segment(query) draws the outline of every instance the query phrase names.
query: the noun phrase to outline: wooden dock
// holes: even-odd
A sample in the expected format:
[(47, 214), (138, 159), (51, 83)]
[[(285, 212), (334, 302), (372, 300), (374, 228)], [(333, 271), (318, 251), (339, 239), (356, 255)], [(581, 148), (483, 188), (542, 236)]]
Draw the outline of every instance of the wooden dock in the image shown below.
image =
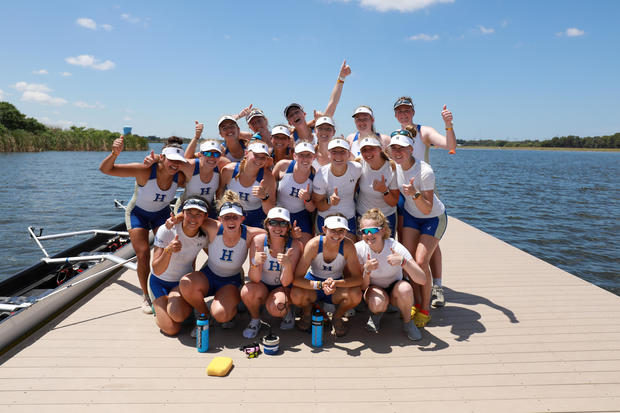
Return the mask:
[[(240, 335), (248, 320), (248, 313), (240, 314), (233, 330), (211, 327), (211, 350), (205, 354), (198, 354), (188, 324), (177, 338), (164, 337), (155, 326), (154, 319), (141, 313), (137, 277), (131, 270), (113, 277), (96, 291), (0, 359), (0, 412), (81, 412), (85, 410), (108, 412), (201, 411), (250, 412), (290, 409), (296, 413), (332, 411), (343, 412), (465, 411), (478, 412), (578, 412), (620, 411), (620, 298), (519, 250), (452, 217), (442, 242), (446, 307), (432, 311), (432, 319), (419, 342), (409, 342), (401, 331), (397, 313), (383, 316), (381, 334), (375, 335), (363, 330), (369, 313), (364, 311), (351, 319), (349, 335), (339, 338), (328, 336), (322, 350), (310, 348), (310, 335), (296, 330), (281, 332), (274, 322), (274, 332), (281, 336), (281, 355), (247, 359), (238, 347), (251, 342)], [(230, 356), (235, 366), (228, 377), (208, 377), (204, 369), (214, 356)]]

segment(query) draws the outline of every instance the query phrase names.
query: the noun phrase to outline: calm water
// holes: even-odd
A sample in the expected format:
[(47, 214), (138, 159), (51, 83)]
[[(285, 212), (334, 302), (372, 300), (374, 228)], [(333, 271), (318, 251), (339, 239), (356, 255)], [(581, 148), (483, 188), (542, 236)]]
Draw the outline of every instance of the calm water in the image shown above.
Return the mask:
[[(618, 239), (620, 232), (620, 153), (543, 151), (475, 150), (458, 150), (456, 156), (450, 156), (444, 151), (431, 151), (431, 162), (437, 174), (438, 194), (447, 207), (449, 214), (569, 272), (620, 295), (620, 251)], [(44, 234), (111, 226), (123, 220), (123, 212), (113, 207), (113, 198), (128, 201), (133, 191), (134, 179), (109, 177), (99, 173), (98, 166), (107, 153), (97, 152), (0, 153), (0, 182), (5, 189), (0, 196), (0, 279), (36, 262), (43, 254), (28, 236), (26, 229), (28, 225), (45, 228)], [(44, 247), (52, 254), (76, 242), (76, 240), (44, 241)], [(141, 161), (146, 153), (125, 151), (119, 158), (119, 163)]]

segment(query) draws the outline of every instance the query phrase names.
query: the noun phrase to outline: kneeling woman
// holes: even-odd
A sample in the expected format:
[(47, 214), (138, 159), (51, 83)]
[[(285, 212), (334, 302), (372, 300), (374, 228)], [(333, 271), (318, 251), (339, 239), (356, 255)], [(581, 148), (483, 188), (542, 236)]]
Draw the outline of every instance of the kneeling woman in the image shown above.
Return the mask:
[(422, 335), (415, 325), (410, 314), (414, 299), (412, 286), (403, 277), (403, 269), (407, 271), (411, 279), (416, 283), (422, 285), (426, 283), (426, 277), (424, 272), (416, 263), (407, 249), (401, 244), (390, 237), (391, 233), (388, 221), (384, 214), (378, 209), (374, 208), (363, 214), (360, 221), (360, 229), (363, 240), (355, 244), (357, 255), (360, 264), (364, 268), (362, 286), (364, 297), (371, 314), (366, 326), (371, 332), (378, 332), (382, 315), (387, 309), (389, 303), (396, 306), (400, 311), (403, 322), (403, 330), (409, 339), (418, 341)]
[(242, 266), (247, 257), (248, 248), (252, 243), (255, 236), (266, 233), (263, 229), (248, 227), (243, 224), (244, 214), (238, 196), (231, 191), (227, 190), (217, 204), (219, 221), (206, 218), (201, 228), (206, 232), (210, 241), (208, 247), (208, 258), (205, 264), (199, 272), (195, 272), (183, 277), (180, 282), (180, 290), (183, 297), (198, 313), (210, 314), (203, 298), (215, 295), (210, 310), (211, 314), (217, 322), (224, 323), (231, 321), (236, 314), (240, 297), (239, 290), (243, 282), (241, 274)]
[(289, 289), (294, 277), (294, 271), (300, 257), (302, 250), (301, 242), (292, 239), (291, 233), (290, 212), (282, 207), (275, 207), (270, 210), (264, 223), (267, 233), (255, 236), (254, 248), (250, 250), (250, 258), (251, 266), (248, 274), (250, 281), (241, 288), (241, 298), (251, 314), (251, 321), (243, 332), (245, 338), (255, 338), (260, 328), (260, 309), (263, 304), (271, 316), (283, 318), (279, 328), (286, 330), (294, 327), (294, 317), (289, 307)]
[(192, 308), (182, 297), (179, 290), (179, 281), (183, 276), (195, 273), (195, 262), (197, 254), (207, 245), (207, 236), (200, 228), (204, 221), (208, 211), (207, 203), (199, 197), (189, 197), (183, 205), (183, 220), (169, 229), (162, 225), (158, 230), (154, 242), (152, 272), (148, 280), (148, 292), (155, 311), (156, 323), (164, 334), (173, 335), (178, 334), (182, 322), (190, 315)]
[(360, 287), (362, 279), (360, 266), (357, 260), (356, 252), (353, 242), (346, 235), (349, 229), (348, 221), (344, 216), (338, 214), (325, 217), (323, 229), (325, 234), (312, 238), (306, 245), (302, 256), (296, 268), (295, 277), (291, 291), (291, 299), (294, 304), (302, 308), (303, 314), (298, 326), (302, 330), (307, 330), (310, 326), (311, 312), (313, 303), (320, 301), (334, 304), (338, 306), (333, 316), (332, 323), (337, 337), (347, 333), (342, 318), (347, 310), (354, 308), (361, 300), (362, 296)]

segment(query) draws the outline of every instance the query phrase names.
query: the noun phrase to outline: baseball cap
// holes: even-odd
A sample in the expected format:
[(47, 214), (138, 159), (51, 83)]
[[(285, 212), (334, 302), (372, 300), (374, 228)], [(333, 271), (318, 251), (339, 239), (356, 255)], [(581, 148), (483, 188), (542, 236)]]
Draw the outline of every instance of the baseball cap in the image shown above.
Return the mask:
[(330, 216), (325, 219), (324, 224), (326, 228), (331, 229), (337, 229), (342, 228), (348, 230), (349, 230), (348, 223), (346, 219), (340, 216)]
[(279, 207), (275, 207), (275, 208), (270, 209), (267, 215), (268, 220), (269, 219), (274, 219), (279, 218), (284, 220), (288, 222), (290, 222), (290, 214), (288, 210), (284, 208)]
[(402, 97), (398, 99), (397, 100), (394, 104), (393, 108), (395, 109), (399, 106), (410, 106), (412, 109), (414, 106), (412, 100), (410, 97)]
[(339, 147), (344, 148), (348, 150), (350, 150), (350, 146), (348, 142), (345, 140), (341, 138), (337, 138), (331, 140), (328, 145), (328, 150)]
[(173, 147), (166, 147), (162, 150), (161, 154), (165, 156), (166, 156), (167, 159), (172, 160), (185, 162), (189, 162), (185, 159), (183, 150), (181, 148)]
[(288, 113), (289, 110), (293, 108), (298, 108), (303, 111), (304, 110), (302, 105), (298, 103), (292, 103), (287, 106), (286, 106), (284, 110), (284, 114), (285, 118), (287, 117)]

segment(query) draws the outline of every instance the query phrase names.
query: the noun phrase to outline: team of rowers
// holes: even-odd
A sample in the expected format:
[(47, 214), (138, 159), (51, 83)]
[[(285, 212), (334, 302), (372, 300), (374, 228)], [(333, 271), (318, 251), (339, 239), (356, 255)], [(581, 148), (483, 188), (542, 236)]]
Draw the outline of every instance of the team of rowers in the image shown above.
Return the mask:
[[(164, 334), (175, 335), (192, 312), (209, 315), (225, 328), (231, 327), (241, 300), (252, 317), (242, 336), (253, 339), (261, 328), (260, 316), (263, 306), (272, 317), (281, 318), (280, 329), (310, 329), (312, 308), (318, 301), (333, 305), (332, 325), (337, 336), (346, 335), (347, 327), (343, 318), (351, 315), (363, 299), (371, 313), (365, 328), (378, 333), (382, 315), (390, 308), (401, 313), (403, 333), (411, 340), (421, 339), (420, 329), (430, 320), (430, 308), (445, 305), (441, 282), (441, 256), (438, 244), (446, 229), (447, 217), (444, 206), (435, 193), (435, 176), (427, 160), (430, 145), (454, 151), (456, 144), (451, 112), (444, 106), (441, 113), (446, 131), (444, 136), (431, 127), (413, 123), (414, 107), (411, 97), (398, 97), (392, 108), (401, 127), (388, 136), (375, 132), (373, 112), (369, 106), (360, 106), (352, 113), (357, 132), (337, 138), (333, 116), (350, 69), (344, 61), (326, 109), (308, 122), (302, 105), (293, 102), (283, 110), (287, 123), (270, 128), (266, 114), (251, 105), (236, 115), (222, 115), (217, 124), (222, 140), (200, 140), (204, 126), (196, 121), (194, 137), (184, 151), (181, 138), (171, 137), (160, 154), (148, 154), (143, 163), (115, 164), (123, 148), (123, 135), (114, 141), (111, 154), (102, 161), (99, 170), (109, 175), (136, 178), (135, 193), (126, 210), (127, 227), (137, 258), (137, 273), (143, 293), (143, 311), (156, 314), (156, 323)], [(195, 268), (197, 254), (203, 249), (209, 256), (200, 271)], [(179, 187), (185, 187), (171, 217), (169, 205)], [(155, 235), (152, 263), (148, 238), (151, 229)], [(251, 132), (241, 131), (238, 120), (244, 116)], [(247, 275), (241, 267), (248, 258), (250, 265)], [(292, 305), (302, 309), (297, 321)]]

